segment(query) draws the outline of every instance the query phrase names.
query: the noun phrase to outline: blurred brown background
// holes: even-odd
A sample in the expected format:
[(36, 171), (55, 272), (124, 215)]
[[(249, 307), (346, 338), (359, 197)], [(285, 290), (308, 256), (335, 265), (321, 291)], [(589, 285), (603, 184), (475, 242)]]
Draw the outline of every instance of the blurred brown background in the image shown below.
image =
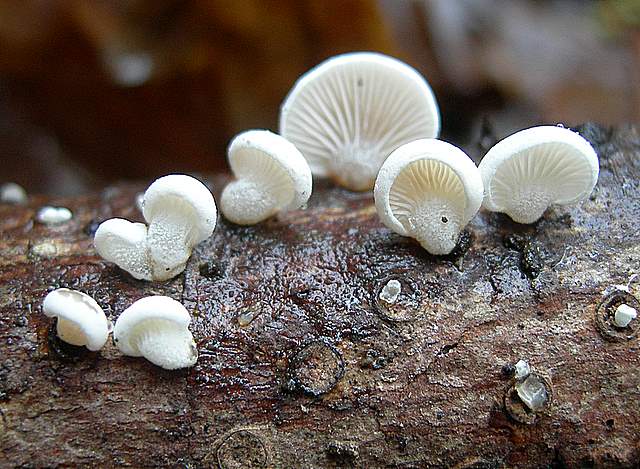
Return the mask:
[(246, 128), (277, 128), (278, 106), (297, 77), (309, 68), (335, 53), (359, 50), (377, 50), (401, 58), (422, 72), (434, 88), (443, 116), (443, 138), (473, 150), (484, 132), (500, 137), (530, 124), (562, 122), (569, 125), (591, 120), (607, 124), (640, 121), (640, 0), (547, 0), (126, 0), (0, 0), (0, 182), (15, 181), (31, 191), (73, 195), (119, 179), (152, 177), (174, 171), (225, 170), (225, 145), (234, 134)]

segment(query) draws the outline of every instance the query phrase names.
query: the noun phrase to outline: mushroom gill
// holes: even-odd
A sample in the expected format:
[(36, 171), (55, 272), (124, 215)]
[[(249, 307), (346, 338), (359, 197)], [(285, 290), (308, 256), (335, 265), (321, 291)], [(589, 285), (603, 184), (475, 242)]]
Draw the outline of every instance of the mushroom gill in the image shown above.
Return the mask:
[(276, 213), (280, 207), (287, 206), (294, 196), (293, 181), (285, 169), (262, 151), (258, 149), (246, 147), (238, 151), (234, 157), (233, 168), (238, 179), (229, 183), (225, 188), (221, 197), (221, 209), (227, 218), (232, 217), (232, 221), (239, 224), (252, 224), (270, 217)]
[(390, 153), (403, 144), (419, 138), (435, 137), (439, 130), (439, 116), (434, 97), (426, 81), (411, 67), (393, 58), (373, 53), (354, 53), (340, 56), (327, 60), (303, 76), (296, 84), (282, 107), (280, 119), (280, 130), (283, 136), (295, 144), (306, 158), (314, 174), (331, 177), (339, 184), (352, 190), (361, 191), (372, 189), (379, 168)]
[(463, 220), (465, 207), (465, 190), (462, 182), (458, 176), (450, 167), (438, 160), (421, 159), (406, 166), (396, 178), (389, 193), (389, 204), (394, 215), (409, 234), (417, 240), (429, 252), (437, 255), (448, 254), (456, 245), (459, 232), (467, 221)]
[(572, 203), (586, 191), (590, 191), (592, 176), (592, 166), (570, 145), (557, 142), (546, 142), (521, 150), (505, 160), (497, 169), (487, 189), (490, 193), (495, 206), (503, 207), (505, 212), (515, 221), (521, 223), (532, 223), (539, 219), (551, 203), (563, 204)]

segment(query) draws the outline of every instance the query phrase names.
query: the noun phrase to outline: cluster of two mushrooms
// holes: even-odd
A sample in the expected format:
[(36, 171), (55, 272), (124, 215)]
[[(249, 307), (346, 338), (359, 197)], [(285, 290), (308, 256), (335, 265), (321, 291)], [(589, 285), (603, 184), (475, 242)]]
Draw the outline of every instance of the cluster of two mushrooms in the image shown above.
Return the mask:
[(576, 203), (588, 197), (597, 182), (599, 167), (597, 155), (589, 143), (575, 132), (557, 126), (540, 126), (518, 132), (506, 138), (490, 149), (478, 166), (459, 148), (435, 139), (418, 140), (402, 146), (392, 153), (382, 166), (375, 187), (376, 206), (382, 222), (397, 233), (417, 239), (426, 250), (435, 255), (449, 254), (456, 245), (459, 233), (478, 211), (481, 206), (490, 211), (507, 213), (515, 222), (528, 224), (537, 221), (550, 205)]
[(177, 369), (194, 365), (198, 356), (196, 346), (188, 327), (191, 318), (187, 310), (178, 302), (166, 296), (155, 296), (143, 298), (135, 302), (121, 313), (113, 327), (103, 310), (93, 298), (81, 292), (61, 287), (49, 293), (43, 303), (43, 311), (47, 316), (56, 318), (57, 335), (63, 341), (75, 346), (83, 346), (92, 351), (98, 351), (106, 344), (109, 334), (113, 331), (114, 341), (118, 349), (125, 355), (145, 358), (156, 365), (166, 369)]
[(198, 180), (186, 175), (175, 174), (160, 178), (150, 185), (144, 195), (142, 211), (147, 224), (135, 223), (119, 218), (110, 219), (100, 224), (94, 236), (94, 244), (97, 251), (103, 258), (116, 264), (137, 279), (160, 281), (170, 279), (183, 271), (194, 247), (202, 241), (210, 237), (216, 225), (217, 213), (215, 202), (211, 192)]
[(298, 147), (307, 160), (314, 175), (333, 178), (338, 184), (357, 191), (374, 189), (376, 208), (383, 223), (397, 233), (415, 238), (430, 253), (438, 255), (451, 253), (456, 244), (460, 232), (482, 206), (491, 211), (503, 212), (519, 223), (534, 223), (551, 204), (571, 204), (588, 197), (596, 183), (599, 171), (598, 158), (590, 144), (572, 130), (554, 126), (542, 126), (520, 131), (498, 143), (486, 154), (478, 167), (462, 150), (437, 138), (440, 127), (439, 111), (431, 88), (417, 71), (398, 60), (375, 53), (351, 53), (327, 60), (299, 79), (282, 106), (280, 118), (280, 133)]

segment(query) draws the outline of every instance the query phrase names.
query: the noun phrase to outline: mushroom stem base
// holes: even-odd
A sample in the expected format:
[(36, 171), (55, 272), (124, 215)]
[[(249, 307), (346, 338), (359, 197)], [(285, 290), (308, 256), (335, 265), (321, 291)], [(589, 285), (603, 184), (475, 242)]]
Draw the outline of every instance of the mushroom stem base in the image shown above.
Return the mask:
[(364, 191), (371, 190), (374, 185), (376, 177), (382, 163), (379, 158), (379, 150), (373, 147), (361, 144), (360, 145), (352, 144), (346, 146), (342, 149), (333, 157), (330, 167), (330, 173), (335, 182), (340, 185), (354, 191)]
[(137, 342), (137, 347), (140, 355), (156, 365), (166, 369), (175, 369), (189, 367), (194, 365), (198, 356), (196, 345), (190, 331), (186, 329), (176, 330), (176, 325), (168, 321), (156, 321), (152, 324), (144, 323), (144, 330), (140, 331)]
[(190, 256), (193, 245), (192, 227), (194, 222), (188, 217), (188, 213), (180, 210), (173, 210), (156, 216), (148, 229), (147, 241), (153, 273), (153, 279), (162, 281), (172, 278), (183, 271)]
[(519, 223), (528, 224), (533, 223), (543, 216), (545, 211), (549, 206), (553, 198), (551, 194), (537, 186), (528, 186), (515, 190), (509, 205), (505, 211), (515, 222)]
[(415, 207), (412, 214), (408, 219), (412, 236), (420, 243), (425, 250), (434, 255), (444, 255), (448, 254), (455, 248), (460, 231), (462, 227), (460, 222), (459, 209), (449, 200), (442, 198), (435, 197), (426, 200)]
[(239, 225), (250, 225), (258, 223), (270, 217), (276, 213), (278, 203), (276, 197), (256, 182), (247, 180), (239, 180), (230, 183), (226, 186), (221, 196), (221, 210), (227, 219)]

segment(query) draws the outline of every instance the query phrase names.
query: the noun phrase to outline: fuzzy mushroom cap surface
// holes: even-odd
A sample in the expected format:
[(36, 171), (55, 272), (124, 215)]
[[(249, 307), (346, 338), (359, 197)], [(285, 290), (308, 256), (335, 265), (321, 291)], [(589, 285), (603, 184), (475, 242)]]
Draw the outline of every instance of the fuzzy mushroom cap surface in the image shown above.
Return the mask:
[(194, 245), (208, 238), (212, 233), (216, 225), (217, 217), (217, 211), (215, 201), (209, 189), (200, 181), (190, 176), (181, 174), (171, 174), (158, 179), (151, 184), (144, 194), (143, 213), (145, 219), (149, 224), (158, 218), (166, 217), (168, 213), (178, 213), (184, 219), (188, 219), (191, 223), (189, 231), (189, 242)]
[(100, 224), (94, 235), (94, 245), (99, 255), (106, 260), (114, 263), (137, 279), (152, 280), (151, 264), (147, 247), (147, 226), (141, 223), (133, 223), (125, 219), (113, 218)]
[(280, 107), (279, 133), (294, 144), (301, 151), (315, 175), (332, 178), (339, 184), (352, 190), (360, 191), (369, 190), (373, 187), (378, 170), (388, 155), (401, 145), (416, 139), (437, 137), (440, 129), (440, 115), (433, 92), (423, 76), (410, 66), (392, 57), (372, 52), (356, 52), (336, 56), (323, 62), (299, 78)]
[(123, 354), (136, 357), (142, 356), (156, 365), (166, 369), (175, 369), (193, 366), (198, 358), (197, 349), (191, 333), (188, 328), (191, 318), (185, 307), (177, 301), (165, 296), (154, 296), (141, 299), (135, 302), (118, 317), (113, 331), (115, 344)]
[(65, 288), (60, 288), (49, 293), (45, 298), (43, 304), (43, 311), (45, 315), (57, 318), (57, 331), (61, 340), (76, 346), (85, 346), (92, 351), (96, 351), (102, 348), (106, 342), (111, 328), (111, 324), (106, 317), (104, 312), (94, 299), (81, 292)]
[(421, 139), (406, 144), (394, 151), (384, 163), (377, 178), (374, 191), (376, 209), (381, 220), (386, 226), (399, 234), (416, 238), (429, 253), (440, 255), (449, 253), (455, 246), (459, 233), (477, 212), (482, 202), (483, 192), (482, 182), (478, 169), (470, 158), (460, 149), (446, 142), (435, 139)]
[(279, 211), (294, 210), (303, 206), (308, 200), (312, 191), (312, 177), (309, 165), (295, 145), (279, 135), (266, 130), (250, 130), (237, 135), (231, 142), (228, 149), (228, 158), (231, 169), (237, 180), (230, 183), (223, 192), (221, 200), (221, 209), (226, 218), (236, 223), (245, 225), (260, 222)]
[(577, 133), (565, 128), (556, 126), (539, 126), (520, 131), (504, 139), (491, 148), (482, 160), (479, 166), (485, 189), (484, 206), (487, 210), (507, 213), (514, 221), (522, 223), (532, 223), (540, 218), (550, 204), (572, 204), (585, 199), (590, 195), (597, 181), (599, 173), (599, 163), (597, 154), (589, 143)]

